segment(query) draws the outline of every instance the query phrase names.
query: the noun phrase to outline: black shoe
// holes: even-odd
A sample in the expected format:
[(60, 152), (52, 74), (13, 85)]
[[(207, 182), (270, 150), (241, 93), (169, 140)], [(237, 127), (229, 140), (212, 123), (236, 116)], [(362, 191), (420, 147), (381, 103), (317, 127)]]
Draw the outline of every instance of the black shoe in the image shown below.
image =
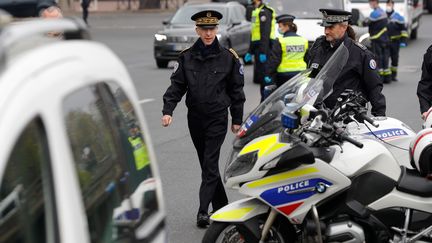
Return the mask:
[(197, 216), (197, 227), (202, 228), (206, 228), (209, 224), (209, 216), (207, 214), (203, 213), (199, 213)]

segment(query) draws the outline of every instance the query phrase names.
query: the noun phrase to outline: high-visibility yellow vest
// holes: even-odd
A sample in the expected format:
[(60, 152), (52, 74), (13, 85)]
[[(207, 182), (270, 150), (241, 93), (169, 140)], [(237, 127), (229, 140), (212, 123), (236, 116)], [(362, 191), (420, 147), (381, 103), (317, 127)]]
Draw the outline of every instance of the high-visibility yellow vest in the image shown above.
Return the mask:
[(300, 71), (305, 70), (307, 66), (304, 60), (305, 53), (308, 48), (308, 41), (306, 38), (299, 36), (289, 36), (283, 37), (278, 38), (282, 51), (282, 57), (281, 62), (277, 69), (277, 73), (289, 72)]
[(145, 146), (142, 140), (139, 136), (134, 138), (130, 137), (128, 139), (133, 148), (134, 152), (133, 151), (134, 154), (136, 169), (139, 170), (143, 168), (149, 164), (149, 160), (147, 151)]
[[(260, 19), (259, 14), (262, 9), (265, 5), (263, 3), (262, 5), (254, 10), (253, 9), (251, 23), (252, 23), (251, 34), (251, 41), (258, 41), (261, 39), (260, 26)], [(272, 10), (271, 29), (270, 35), (270, 39), (274, 39), (276, 38), (275, 29), (276, 18), (274, 9), (268, 6), (265, 6), (268, 8)]]

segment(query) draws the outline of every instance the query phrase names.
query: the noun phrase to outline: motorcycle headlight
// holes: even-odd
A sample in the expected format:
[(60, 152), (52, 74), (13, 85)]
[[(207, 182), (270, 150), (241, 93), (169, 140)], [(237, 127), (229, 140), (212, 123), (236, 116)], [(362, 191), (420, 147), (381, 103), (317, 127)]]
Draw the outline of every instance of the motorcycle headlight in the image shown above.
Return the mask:
[(156, 34), (154, 35), (156, 40), (158, 41), (162, 41), (167, 40), (167, 36), (165, 35), (160, 34)]
[(254, 151), (237, 157), (228, 165), (225, 171), (224, 181), (226, 182), (228, 178), (244, 174), (250, 171), (254, 166), (258, 158), (258, 151)]

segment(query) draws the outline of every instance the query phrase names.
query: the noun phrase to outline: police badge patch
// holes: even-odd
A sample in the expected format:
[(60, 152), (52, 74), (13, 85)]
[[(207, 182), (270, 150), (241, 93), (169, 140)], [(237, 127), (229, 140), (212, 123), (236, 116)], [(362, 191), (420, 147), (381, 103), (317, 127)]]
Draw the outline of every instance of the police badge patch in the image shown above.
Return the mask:
[(244, 66), (242, 65), (240, 65), (239, 70), (240, 75), (244, 75)]
[(173, 66), (173, 72), (171, 73), (174, 73), (178, 70), (179, 64), (178, 62), (175, 62)]
[(370, 68), (373, 70), (375, 70), (377, 66), (377, 64), (375, 60), (373, 59), (371, 59), (369, 63)]
[(261, 22), (265, 22), (266, 20), (266, 15), (265, 17), (264, 15), (260, 17)]

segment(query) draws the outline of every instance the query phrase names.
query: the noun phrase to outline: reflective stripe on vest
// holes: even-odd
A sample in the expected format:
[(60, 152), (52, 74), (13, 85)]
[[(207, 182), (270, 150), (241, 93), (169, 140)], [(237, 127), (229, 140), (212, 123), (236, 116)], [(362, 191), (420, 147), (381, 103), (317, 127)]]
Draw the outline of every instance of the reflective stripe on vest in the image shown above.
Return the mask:
[(374, 35), (369, 38), (372, 40), (378, 39), (382, 34), (383, 34), (387, 31), (387, 27), (384, 27), (381, 31)]
[(289, 72), (300, 71), (305, 70), (307, 66), (303, 59), (308, 48), (308, 41), (306, 38), (299, 36), (287, 36), (289, 37), (278, 38), (280, 44), (282, 49), (282, 59), (280, 64), (277, 69), (277, 73)]
[[(264, 6), (264, 4), (262, 5), (254, 10), (253, 9), (251, 23), (252, 23), (251, 34), (251, 41), (258, 41), (261, 39), (260, 28), (260, 19), (259, 14)], [(268, 6), (265, 6), (268, 8), (272, 10), (271, 29), (270, 35), (270, 39), (274, 39), (276, 38), (275, 31), (275, 21), (276, 23), (275, 17), (275, 13), (274, 9)]]
[(148, 156), (147, 151), (144, 144), (143, 143), (141, 138), (139, 137), (134, 138), (130, 137), (128, 139), (133, 148), (134, 152), (133, 151), (134, 155), (136, 168), (138, 170), (142, 169), (149, 164), (149, 160)]

